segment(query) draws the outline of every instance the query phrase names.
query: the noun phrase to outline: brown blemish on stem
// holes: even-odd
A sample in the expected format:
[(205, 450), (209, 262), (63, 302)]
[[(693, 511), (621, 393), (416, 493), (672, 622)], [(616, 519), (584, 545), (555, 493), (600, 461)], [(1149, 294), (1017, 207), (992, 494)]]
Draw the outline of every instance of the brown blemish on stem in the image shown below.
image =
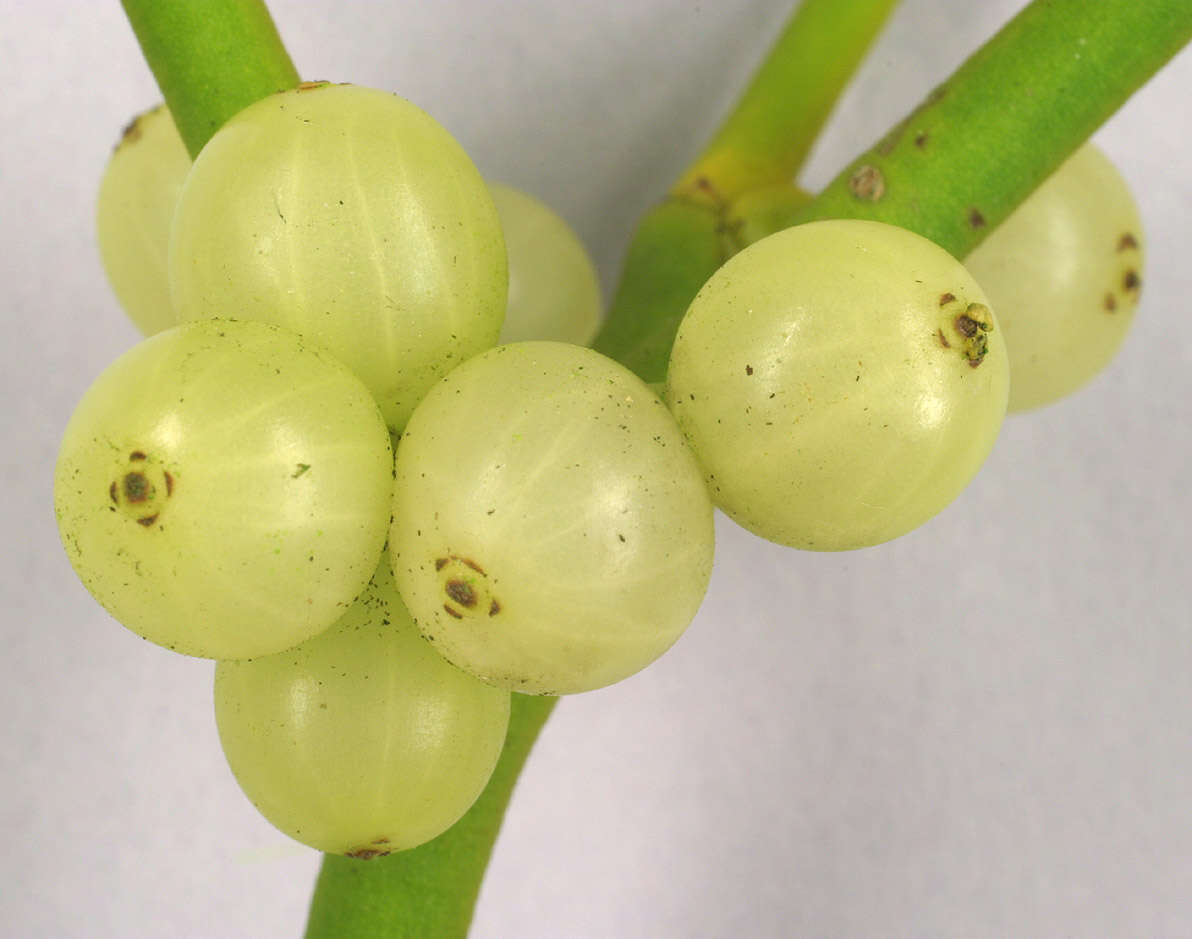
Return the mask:
[(928, 132), (919, 132), (914, 139), (915, 146), (919, 149), (925, 148), (929, 138)]
[(883, 174), (877, 167), (867, 164), (858, 168), (851, 176), (848, 182), (849, 189), (857, 199), (870, 202), (878, 202), (885, 194), (885, 182)]
[(968, 222), (971, 228), (977, 229), (985, 227), (986, 223), (986, 219), (978, 209), (974, 207), (969, 211)]

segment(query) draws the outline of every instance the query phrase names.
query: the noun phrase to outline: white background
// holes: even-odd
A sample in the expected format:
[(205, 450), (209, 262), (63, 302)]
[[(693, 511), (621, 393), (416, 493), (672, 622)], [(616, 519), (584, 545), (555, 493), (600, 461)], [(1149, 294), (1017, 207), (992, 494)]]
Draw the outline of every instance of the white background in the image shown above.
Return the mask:
[[(1189, 596), (1192, 346), (1189, 244), (1192, 57), (1185, 52), (1098, 136), (1136, 187), (1151, 247), (1139, 320), (1118, 361), (1086, 392), (1045, 412), (1009, 419), (987, 468), (956, 503), (924, 528), (886, 547), (822, 556), (776, 548), (719, 519), (718, 561), (707, 603), (683, 640), (659, 664), (619, 686), (561, 702), (516, 793), (478, 908), (474, 937), (1187, 937), (1192, 931), (1192, 708)], [(116, 0), (3, 0), (0, 36), (0, 309), (4, 318), (0, 714), (0, 934), (26, 937), (298, 937), (319, 857), (275, 832), (240, 795), (219, 751), (210, 704), (211, 663), (173, 656), (125, 632), (76, 583), (54, 532), (50, 480), (58, 439), (73, 405), (96, 374), (137, 339), (103, 280), (92, 235), (96, 183), (123, 123), (158, 97)], [(631, 226), (713, 128), (788, 12), (779, 0), (586, 0), (438, 0), (434, 3), (274, 0), (274, 15), (303, 75), (394, 89), (432, 112), (459, 138), (485, 172), (554, 203), (587, 240), (610, 288)], [(803, 180), (814, 188), (881, 133), (1022, 4), (1016, 1), (905, 0), (835, 117)]]

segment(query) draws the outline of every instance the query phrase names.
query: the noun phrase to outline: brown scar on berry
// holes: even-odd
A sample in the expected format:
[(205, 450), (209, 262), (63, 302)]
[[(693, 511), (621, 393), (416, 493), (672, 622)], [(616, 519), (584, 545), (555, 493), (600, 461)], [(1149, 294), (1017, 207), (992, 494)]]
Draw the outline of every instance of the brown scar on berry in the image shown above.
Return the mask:
[(448, 614), (457, 619), (462, 619), (462, 614), (457, 611), (447, 604), (443, 604), (443, 608)]
[(951, 348), (951, 344), (947, 339), (941, 327), (937, 332), (938, 337), (941, 344), (944, 348)]
[(976, 229), (985, 227), (986, 223), (986, 219), (978, 209), (974, 207), (969, 212), (968, 220), (970, 227)]
[(1141, 281), (1138, 274), (1135, 270), (1131, 269), (1125, 272), (1123, 279), (1123, 285), (1126, 290), (1137, 290), (1141, 285)]
[(167, 497), (172, 495), (174, 487), (174, 479), (171, 473), (167, 471), (163, 471), (163, 475), (166, 485)]
[(296, 88), (297, 91), (304, 92), (318, 89), (330, 84), (330, 82), (326, 80), (314, 80), (301, 82)]
[(153, 487), (145, 476), (139, 472), (130, 472), (123, 477), (122, 486), (124, 497), (128, 503), (138, 503), (146, 501), (153, 495)]
[(1111, 293), (1106, 293), (1105, 295), (1103, 304), (1106, 311), (1111, 312), (1115, 312), (1117, 307), (1116, 297)]
[(848, 183), (849, 190), (855, 197), (864, 201), (874, 202), (878, 201), (883, 197), (885, 190), (885, 182), (883, 174), (877, 167), (867, 164), (858, 168), (850, 177)]
[(117, 484), (116, 481), (112, 481), (109, 488), (109, 494), (112, 502), (118, 504)]
[(1132, 249), (1138, 249), (1138, 241), (1132, 233), (1126, 232), (1119, 239), (1116, 251), (1121, 252)]
[(978, 323), (966, 314), (959, 314), (954, 321), (955, 328), (961, 335), (967, 338), (971, 338), (977, 334), (979, 327)]
[(160, 514), (156, 513), (155, 514), (137, 519), (136, 522), (144, 527), (151, 527), (157, 520)]
[[(358, 860), (370, 860), (375, 858), (389, 855), (391, 852), (387, 849), (382, 849), (366, 846), (346, 852), (346, 856)], [(376, 844), (381, 842), (373, 842)]]
[(467, 566), (483, 576), (487, 576), (485, 572), (475, 561), (468, 558), (459, 558), (459, 560)]
[(489, 610), (489, 617), (493, 616), (500, 612), (501, 607), (497, 600), (493, 599), (491, 602)]
[(475, 591), (471, 584), (465, 581), (457, 579), (450, 579), (445, 586), (445, 593), (453, 600), (466, 608), (471, 608), (476, 605), (477, 600)]
[(136, 450), (131, 452), (129, 457), (130, 461), (143, 461), (147, 459), (147, 455), (142, 451)]
[(946, 292), (940, 295), (939, 305), (942, 307), (956, 300), (956, 296), (950, 292)]
[(438, 558), (435, 562), (435, 566), (436, 572), (440, 570), (449, 562), (449, 558)]

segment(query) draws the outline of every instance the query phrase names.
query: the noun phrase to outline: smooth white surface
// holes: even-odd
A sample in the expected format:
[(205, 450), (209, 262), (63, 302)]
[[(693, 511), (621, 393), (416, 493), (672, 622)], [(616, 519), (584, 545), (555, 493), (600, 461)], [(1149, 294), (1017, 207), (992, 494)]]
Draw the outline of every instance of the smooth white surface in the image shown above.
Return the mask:
[[(764, 544), (720, 518), (717, 568), (705, 607), (681, 643), (650, 670), (620, 685), (561, 703), (524, 774), (480, 899), (475, 938), (690, 939), (694, 937), (1181, 937), (1192, 934), (1192, 712), (1189, 579), (1192, 335), (1186, 324), (1192, 274), (1188, 261), (1192, 59), (1186, 51), (1098, 136), (1138, 190), (1151, 247), (1138, 321), (1118, 361), (1084, 393), (1049, 410), (1008, 421), (992, 459), (962, 499), (924, 528), (893, 544), (852, 554), (811, 555)], [(210, 699), (211, 663), (171, 656), (117, 627), (76, 583), (57, 540), (50, 501), (52, 459), (69, 412), (89, 381), (136, 338), (103, 280), (92, 234), (93, 199), (106, 156), (127, 118), (158, 99), (116, 0), (8, 0), (0, 43), (6, 86), (0, 101), (0, 282), (3, 286), (3, 525), (0, 797), (0, 935), (18, 937), (298, 937), (319, 858), (271, 829), (237, 790), (217, 745)], [(783, 20), (789, 4), (772, 0), (597, 2), (446, 0), (436, 3), (274, 1), (274, 14), (302, 74), (395, 89), (439, 117), (490, 176), (527, 189), (557, 207), (589, 243), (610, 289), (631, 226), (711, 130)], [(804, 177), (814, 188), (912, 106), (1021, 4), (905, 0), (829, 128)]]

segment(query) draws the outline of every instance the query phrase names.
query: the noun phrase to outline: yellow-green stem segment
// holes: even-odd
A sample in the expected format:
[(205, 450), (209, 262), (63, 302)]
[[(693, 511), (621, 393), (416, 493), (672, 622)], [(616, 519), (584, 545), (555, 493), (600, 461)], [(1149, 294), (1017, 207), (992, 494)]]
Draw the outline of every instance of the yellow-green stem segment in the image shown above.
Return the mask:
[(802, 0), (732, 112), (695, 162), (684, 172), (672, 189), (672, 195), (730, 201), (750, 188), (793, 181), (841, 94), (898, 0)]
[(275, 92), (295, 87), (300, 80), (263, 0), (122, 0), (123, 6), (181, 136), (192, 158), (227, 120), (248, 105)]

